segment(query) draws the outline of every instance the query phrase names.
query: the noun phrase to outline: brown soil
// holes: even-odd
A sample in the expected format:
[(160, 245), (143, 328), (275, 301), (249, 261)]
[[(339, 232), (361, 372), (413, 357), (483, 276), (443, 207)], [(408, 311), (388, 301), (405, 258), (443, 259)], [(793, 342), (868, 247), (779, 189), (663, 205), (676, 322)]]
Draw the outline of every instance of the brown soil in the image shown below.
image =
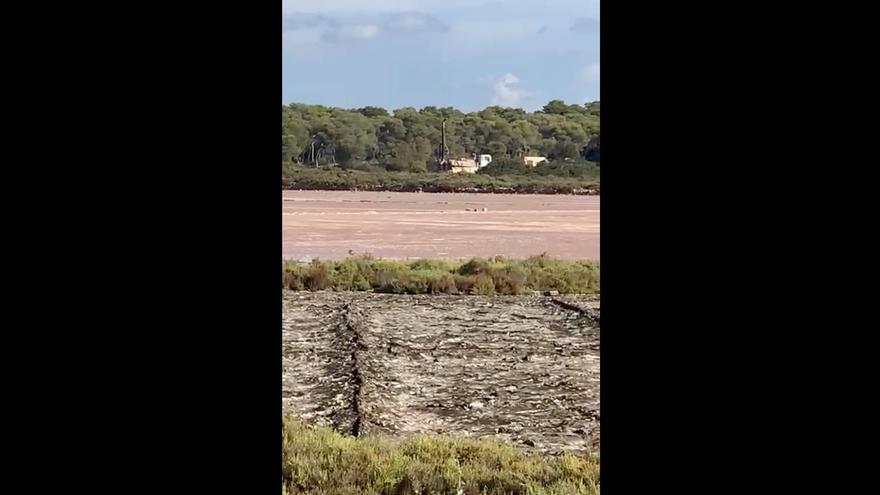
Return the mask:
[(283, 191), (283, 258), (292, 260), (339, 259), (366, 252), (382, 258), (460, 258), (502, 256), (520, 258), (543, 253), (569, 259), (599, 259), (599, 196), (494, 194), (361, 192), (341, 191)]

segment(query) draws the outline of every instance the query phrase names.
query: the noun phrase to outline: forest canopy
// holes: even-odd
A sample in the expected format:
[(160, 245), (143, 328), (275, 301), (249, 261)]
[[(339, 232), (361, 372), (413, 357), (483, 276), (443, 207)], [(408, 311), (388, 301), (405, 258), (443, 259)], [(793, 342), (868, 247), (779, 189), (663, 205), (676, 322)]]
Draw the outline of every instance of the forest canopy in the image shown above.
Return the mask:
[(491, 106), (479, 111), (465, 113), (450, 107), (399, 108), (392, 111), (370, 105), (356, 110), (295, 103), (282, 106), (282, 158), (284, 167), (297, 164), (320, 165), (334, 164), (343, 168), (381, 168), (391, 171), (428, 172), (435, 151), (440, 144), (442, 122), (446, 120), (447, 143), (450, 158), (468, 157), (472, 154), (491, 154), (494, 160), (506, 158), (517, 159), (523, 156), (545, 156), (551, 161), (582, 161), (584, 147), (599, 136), (600, 106), (599, 101), (578, 105), (553, 99), (539, 111), (527, 112), (521, 109)]

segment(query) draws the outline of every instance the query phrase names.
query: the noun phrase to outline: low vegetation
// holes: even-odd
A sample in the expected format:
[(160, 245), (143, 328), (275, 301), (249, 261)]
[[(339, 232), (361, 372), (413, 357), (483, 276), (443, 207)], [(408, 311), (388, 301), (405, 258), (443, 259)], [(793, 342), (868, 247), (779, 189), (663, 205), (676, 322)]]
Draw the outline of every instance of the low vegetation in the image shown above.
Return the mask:
[(409, 495), (414, 494), (507, 495), (544, 495), (599, 494), (599, 463), (597, 458), (566, 455), (554, 457), (525, 453), (510, 445), (491, 440), (480, 440), (442, 436), (423, 436), (401, 441), (378, 437), (359, 438), (343, 436), (328, 428), (309, 428), (293, 418), (286, 418), (283, 424), (282, 476), (283, 494)]
[(371, 291), (402, 294), (444, 294), (513, 295), (539, 291), (557, 291), (562, 294), (599, 294), (599, 261), (557, 259), (544, 255), (533, 256), (523, 260), (509, 260), (499, 256), (487, 259), (475, 258), (465, 261), (422, 259), (409, 262), (378, 259), (366, 254), (338, 261), (314, 260), (308, 263), (285, 261), (283, 267), (283, 287), (293, 290)]
[(599, 178), (593, 176), (522, 174), (494, 175), (487, 173), (472, 174), (391, 172), (376, 168), (364, 170), (346, 169), (335, 167), (308, 168), (295, 165), (288, 165), (283, 168), (282, 181), (282, 188), (290, 190), (347, 190), (413, 192), (434, 192), (451, 193), (455, 192), (490, 193), (551, 194), (599, 194)]
[(497, 177), (506, 176), (555, 177), (560, 178), (571, 177), (598, 182), (600, 177), (600, 170), (598, 164), (582, 160), (571, 160), (547, 162), (543, 162), (533, 167), (527, 166), (520, 160), (512, 158), (499, 158), (477, 172), (477, 174), (489, 175)]

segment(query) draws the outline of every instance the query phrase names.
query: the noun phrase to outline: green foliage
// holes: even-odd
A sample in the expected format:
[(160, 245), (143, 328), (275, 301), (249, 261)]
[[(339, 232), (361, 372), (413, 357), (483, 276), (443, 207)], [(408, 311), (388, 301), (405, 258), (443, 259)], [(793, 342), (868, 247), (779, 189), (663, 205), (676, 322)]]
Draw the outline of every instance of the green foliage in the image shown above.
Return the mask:
[(600, 173), (598, 164), (591, 162), (579, 160), (543, 163), (529, 169), (529, 173), (533, 175), (546, 176), (589, 178), (594, 178), (598, 179)]
[(463, 294), (469, 294), (473, 293), (473, 289), (475, 284), (476, 277), (472, 275), (463, 275), (455, 274), (454, 277), (456, 288), (458, 293)]
[(422, 258), (414, 261), (409, 264), (409, 267), (413, 270), (434, 270), (446, 272), (450, 272), (454, 271), (457, 264), (451, 260)]
[(301, 265), (289, 264), (285, 263), (283, 270), (283, 279), (282, 286), (291, 290), (305, 290), (305, 269)]
[(531, 257), (523, 261), (522, 266), (527, 274), (527, 286), (540, 291), (557, 290), (561, 293), (595, 293), (599, 292), (600, 274), (599, 261), (580, 261), (570, 262), (549, 257), (545, 255)]
[(410, 495), (419, 493), (477, 495), (567, 495), (599, 493), (599, 462), (597, 458), (567, 454), (558, 457), (542, 456), (521, 451), (509, 444), (487, 439), (476, 439), (442, 436), (421, 436), (401, 441), (385, 437), (356, 438), (343, 436), (328, 428), (311, 428), (288, 416), (282, 424), (282, 473), (283, 493), (314, 495), (323, 494), (377, 495), (388, 494)]
[(514, 175), (523, 176), (548, 178), (555, 177), (570, 177), (598, 181), (600, 174), (599, 166), (595, 163), (586, 161), (578, 158), (572, 160), (554, 161), (545, 161), (534, 167), (527, 166), (518, 160), (507, 158), (493, 160), (486, 168), (481, 169), (476, 173), (497, 177)]
[(306, 288), (311, 291), (326, 289), (329, 285), (330, 281), (330, 271), (329, 267), (326, 263), (322, 263), (315, 258), (307, 267), (305, 271), (304, 283)]
[(504, 175), (496, 176), (482, 173), (472, 174), (388, 172), (381, 170), (344, 170), (337, 167), (308, 168), (291, 164), (283, 166), (282, 187), (286, 189), (317, 190), (346, 190), (416, 192), (472, 192), (550, 194), (598, 194), (600, 189), (598, 175), (598, 168), (591, 165), (569, 165), (564, 163), (553, 169), (570, 176), (545, 175), (541, 169), (547, 165), (541, 164), (525, 175)]
[(493, 278), (486, 274), (480, 274), (475, 277), (473, 286), (470, 293), (477, 295), (495, 295), (495, 284)]
[(542, 255), (522, 260), (509, 260), (499, 257), (487, 259), (475, 258), (465, 261), (422, 259), (410, 262), (376, 259), (366, 254), (338, 261), (326, 261), (314, 260), (309, 263), (285, 262), (283, 268), (282, 287), (292, 290), (373, 291), (402, 294), (444, 294), (509, 295), (535, 291), (557, 290), (561, 293), (599, 294), (599, 261), (580, 260), (574, 261), (557, 259)]
[(527, 281), (528, 275), (523, 267), (515, 265), (507, 265), (509, 266), (493, 267), (489, 269), (488, 274), (493, 281), (494, 290), (504, 294), (519, 294), (523, 292)]
[(598, 136), (600, 129), (599, 101), (581, 105), (569, 105), (554, 99), (540, 111), (530, 113), (520, 109), (491, 106), (476, 112), (464, 113), (452, 108), (425, 107), (419, 110), (408, 106), (389, 112), (382, 108), (370, 106), (354, 110), (294, 103), (282, 106), (282, 162), (316, 166), (303, 156), (314, 140), (320, 150), (324, 144), (323, 154), (317, 158), (318, 165), (331, 164), (347, 168), (371, 165), (394, 171), (424, 172), (436, 146), (440, 144), (441, 122), (447, 119), (447, 141), (452, 158), (488, 153), (496, 160), (507, 157), (519, 159), (523, 154), (547, 156), (554, 159), (575, 158), (591, 137)]
[(410, 284), (410, 288), (409, 293), (420, 294), (418, 293), (441, 294), (451, 294), (456, 292), (455, 282), (453, 276), (449, 271), (431, 270), (422, 270), (420, 271), (412, 271), (409, 276)]
[(336, 290), (359, 291), (370, 290), (372, 287), (370, 281), (374, 277), (374, 272), (368, 261), (362, 258), (349, 258), (336, 264), (333, 268), (331, 284)]
[(498, 159), (494, 159), (489, 165), (478, 171), (478, 173), (494, 176), (509, 175), (526, 175), (532, 168), (527, 166), (521, 161), (513, 158), (503, 157)]
[(465, 263), (458, 269), (458, 273), (465, 275), (475, 275), (483, 272), (488, 266), (488, 261), (480, 257), (476, 257), (471, 259)]
[(553, 100), (547, 103), (543, 108), (544, 113), (551, 114), (564, 114), (568, 110), (568, 106), (564, 102), (560, 100)]

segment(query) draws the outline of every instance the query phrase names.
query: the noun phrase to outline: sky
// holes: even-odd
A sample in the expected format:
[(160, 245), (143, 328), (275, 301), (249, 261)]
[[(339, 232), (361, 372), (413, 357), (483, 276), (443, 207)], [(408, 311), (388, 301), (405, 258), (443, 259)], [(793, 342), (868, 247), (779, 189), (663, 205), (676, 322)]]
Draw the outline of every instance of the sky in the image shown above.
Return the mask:
[(599, 0), (507, 0), (503, 1), (463, 0), (283, 0), (282, 103), (294, 102), (351, 108), (378, 106), (389, 110), (404, 107), (451, 106), (467, 112), (493, 105), (536, 110), (555, 98), (570, 104), (600, 100)]

